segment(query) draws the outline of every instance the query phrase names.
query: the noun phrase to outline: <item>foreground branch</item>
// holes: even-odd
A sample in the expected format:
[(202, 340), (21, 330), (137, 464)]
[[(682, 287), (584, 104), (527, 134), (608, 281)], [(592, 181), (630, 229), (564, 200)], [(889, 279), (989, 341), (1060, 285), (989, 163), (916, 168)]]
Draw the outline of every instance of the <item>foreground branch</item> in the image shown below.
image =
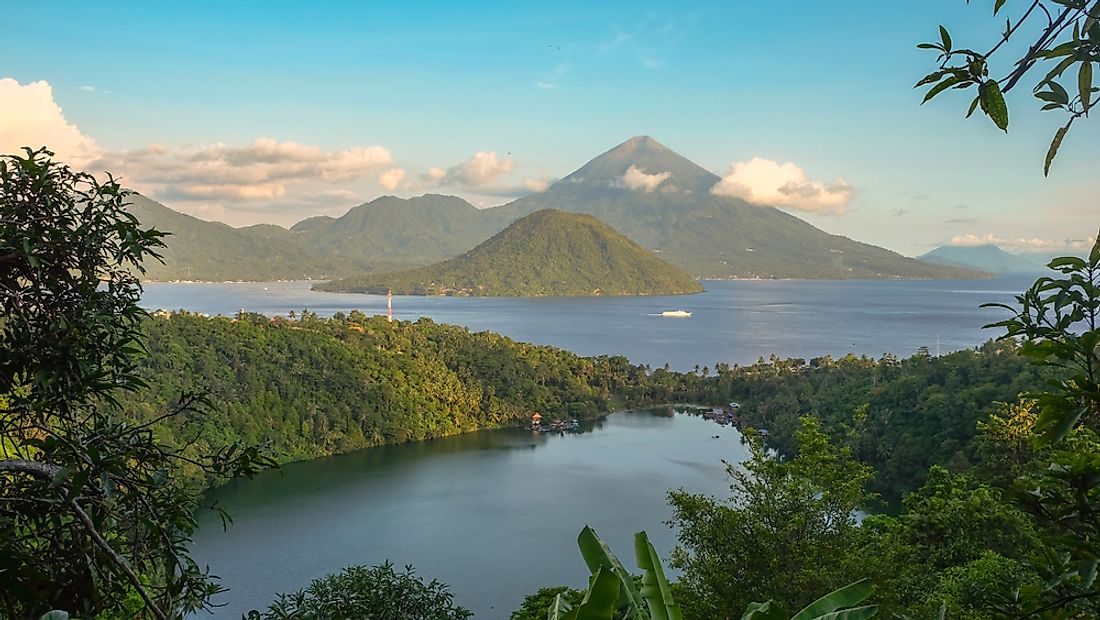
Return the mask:
[[(160, 609), (153, 600), (125, 558), (116, 551), (99, 533), (90, 517), (74, 499), (68, 499), (66, 503), (78, 518), (93, 541), (125, 574), (154, 616), (159, 620), (167, 620), (167, 616)], [(23, 459), (0, 460), (0, 472), (11, 472), (27, 474), (40, 479), (53, 480), (62, 468), (56, 465)]]

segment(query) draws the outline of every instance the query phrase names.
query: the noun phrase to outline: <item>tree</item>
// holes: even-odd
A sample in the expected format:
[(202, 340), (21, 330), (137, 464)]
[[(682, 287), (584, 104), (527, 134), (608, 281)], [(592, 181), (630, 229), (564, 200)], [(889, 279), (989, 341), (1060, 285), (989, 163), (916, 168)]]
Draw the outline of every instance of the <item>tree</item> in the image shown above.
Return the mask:
[(119, 610), (137, 597), (145, 614), (162, 619), (202, 607), (218, 586), (188, 556), (189, 535), (194, 527), (195, 492), (175, 476), (176, 465), (184, 459), (210, 477), (248, 476), (269, 463), (256, 449), (234, 444), (214, 454), (191, 458), (157, 443), (150, 426), (199, 405), (203, 399), (185, 394), (161, 416), (139, 424), (127, 423), (117, 407), (119, 394), (144, 386), (135, 369), (142, 352), (140, 322), (146, 315), (138, 305), (144, 261), (158, 258), (164, 232), (143, 228), (126, 207), (127, 192), (110, 176), (103, 182), (52, 160), (51, 151), (26, 149), (26, 155), (0, 156), (0, 609), (6, 618), (34, 617), (55, 607), (90, 616), (105, 610)]
[(1047, 391), (1029, 394), (1039, 412), (1033, 421), (1023, 420), (1034, 433), (1031, 443), (1035, 455), (1014, 482), (1015, 504), (1032, 516), (1039, 530), (1041, 545), (1029, 567), (1042, 578), (1040, 585), (1006, 595), (1005, 612), (1024, 617), (1065, 617), (1072, 612), (1090, 618), (1100, 612), (1100, 590), (1096, 583), (1100, 552), (1100, 444), (1095, 431), (1100, 422), (1100, 239), (1097, 239), (1087, 259), (1071, 257), (1055, 258), (1048, 266), (1064, 277), (1042, 277), (1016, 299), (1018, 307), (988, 303), (1015, 311), (1015, 317), (986, 326), (1005, 328), (1002, 338), (1023, 340), (1019, 350), (1031, 363), (1052, 371)]
[[(987, 51), (955, 47), (947, 29), (941, 25), (939, 29), (939, 41), (918, 44), (918, 48), (937, 51), (939, 68), (921, 79), (916, 86), (930, 85), (922, 104), (949, 89), (977, 89), (967, 114), (968, 118), (979, 107), (999, 128), (1007, 132), (1010, 115), (1003, 95), (1016, 87), (1038, 64), (1046, 62), (1050, 68), (1034, 85), (1034, 95), (1044, 103), (1042, 110), (1061, 110), (1069, 119), (1056, 132), (1045, 159), (1044, 175), (1048, 174), (1052, 162), (1066, 134), (1078, 118), (1087, 117), (1095, 101), (1094, 93), (1100, 89), (1093, 86), (1093, 64), (1100, 62), (1100, 0), (1032, 0), (1017, 16), (1006, 20), (1005, 29)], [(991, 64), (1026, 36), (1026, 50), (998, 74), (1000, 78), (991, 77)], [(993, 0), (993, 15), (997, 17), (1007, 0)], [(1073, 82), (1068, 89), (1058, 81), (1068, 73)]]
[(272, 605), (263, 613), (253, 610), (245, 617), (249, 620), (324, 620), (338, 618), (373, 620), (465, 620), (473, 616), (472, 612), (454, 604), (453, 597), (445, 585), (435, 580), (427, 584), (415, 575), (412, 567), (406, 566), (403, 572), (397, 573), (390, 562), (372, 567), (352, 566), (337, 574), (314, 580), (309, 587), (291, 594), (280, 594)]
[(848, 449), (831, 447), (814, 418), (805, 417), (797, 434), (798, 454), (786, 462), (769, 453), (758, 436), (748, 434), (751, 455), (742, 468), (726, 465), (732, 479), (730, 499), (722, 501), (707, 496), (678, 491), (669, 494), (680, 546), (673, 554), (672, 565), (684, 571), (677, 594), (688, 617), (723, 618), (755, 601), (772, 599), (790, 609), (812, 603), (814, 593), (832, 590), (861, 576), (847, 564), (857, 533), (856, 510), (870, 498), (864, 489), (871, 476), (871, 469), (855, 461)]

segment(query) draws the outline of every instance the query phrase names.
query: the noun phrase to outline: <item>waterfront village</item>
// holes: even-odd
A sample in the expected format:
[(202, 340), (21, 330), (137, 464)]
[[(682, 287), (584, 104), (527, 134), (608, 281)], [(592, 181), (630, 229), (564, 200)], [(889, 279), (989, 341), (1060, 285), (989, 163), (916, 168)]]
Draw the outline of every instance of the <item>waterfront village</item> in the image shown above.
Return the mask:
[[(732, 426), (740, 430), (744, 421), (740, 413), (741, 405), (736, 402), (730, 402), (726, 407), (713, 407), (703, 410), (701, 414), (692, 411), (694, 415), (701, 415), (704, 419), (711, 420), (722, 426)], [(528, 428), (535, 432), (580, 432), (580, 421), (575, 417), (567, 421), (556, 417), (544, 425), (542, 415), (537, 411), (532, 413)], [(768, 436), (768, 431), (764, 429), (756, 429), (756, 432), (765, 437)]]

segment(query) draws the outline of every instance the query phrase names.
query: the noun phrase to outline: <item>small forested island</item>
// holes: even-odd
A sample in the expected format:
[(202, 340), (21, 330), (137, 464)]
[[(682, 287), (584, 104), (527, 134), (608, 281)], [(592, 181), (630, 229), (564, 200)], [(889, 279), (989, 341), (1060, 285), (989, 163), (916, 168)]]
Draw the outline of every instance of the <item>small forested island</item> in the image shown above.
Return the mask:
[(704, 288), (687, 273), (668, 263), (592, 216), (545, 209), (521, 218), (493, 237), (461, 256), (425, 267), (395, 272), (357, 276), (316, 285), (316, 291), (417, 295), (518, 296), (670, 295), (701, 292)]

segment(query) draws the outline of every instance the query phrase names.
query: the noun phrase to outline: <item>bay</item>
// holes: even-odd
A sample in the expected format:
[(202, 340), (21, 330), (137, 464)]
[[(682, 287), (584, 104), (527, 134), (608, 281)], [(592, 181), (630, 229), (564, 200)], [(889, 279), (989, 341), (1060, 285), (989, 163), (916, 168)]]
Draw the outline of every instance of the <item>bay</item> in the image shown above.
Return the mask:
[(215, 598), (217, 618), (239, 618), (244, 611), (268, 605), (276, 592), (292, 591), (350, 564), (374, 565), (389, 559), (399, 567), (412, 563), (420, 576), (448, 583), (458, 603), (474, 611), (478, 619), (507, 618), (527, 594), (551, 585), (584, 586), (587, 570), (574, 541), (585, 524), (592, 526), (628, 565), (633, 565), (633, 533), (645, 529), (662, 557), (669, 557), (676, 535), (665, 523), (672, 516), (665, 493), (678, 488), (719, 496), (728, 495), (728, 480), (722, 461), (740, 462), (748, 455), (737, 431), (694, 416), (621, 411), (585, 425), (579, 434), (551, 435), (516, 429), (487, 431), (419, 443), (374, 448), (350, 454), (288, 465), (250, 480), (237, 480), (210, 493), (208, 499), (231, 511), (233, 522), (225, 531), (212, 511), (202, 511), (193, 549), (194, 558), (220, 577), (229, 591)]
[[(922, 347), (943, 353), (976, 346), (999, 333), (982, 329), (982, 325), (1006, 318), (1006, 312), (978, 307), (985, 302), (1009, 303), (1035, 279), (1034, 275), (1014, 274), (994, 279), (970, 281), (803, 281), (792, 280), (704, 281), (705, 293), (680, 296), (565, 298), (500, 298), (394, 297), (394, 318), (408, 320), (428, 317), (437, 322), (461, 325), (476, 331), (494, 331), (521, 341), (557, 346), (584, 355), (624, 355), (634, 363), (685, 371), (718, 363), (747, 364), (774, 354), (783, 357), (842, 356), (849, 353), (879, 357), (885, 353), (908, 357)], [(231, 315), (241, 310), (276, 316), (307, 309), (323, 316), (358, 309), (369, 314), (386, 314), (385, 296), (312, 292), (310, 282), (273, 282), (269, 283), (147, 283), (142, 302), (147, 309), (184, 309), (200, 313)], [(681, 309), (693, 312), (690, 318), (661, 317), (660, 312)]]

